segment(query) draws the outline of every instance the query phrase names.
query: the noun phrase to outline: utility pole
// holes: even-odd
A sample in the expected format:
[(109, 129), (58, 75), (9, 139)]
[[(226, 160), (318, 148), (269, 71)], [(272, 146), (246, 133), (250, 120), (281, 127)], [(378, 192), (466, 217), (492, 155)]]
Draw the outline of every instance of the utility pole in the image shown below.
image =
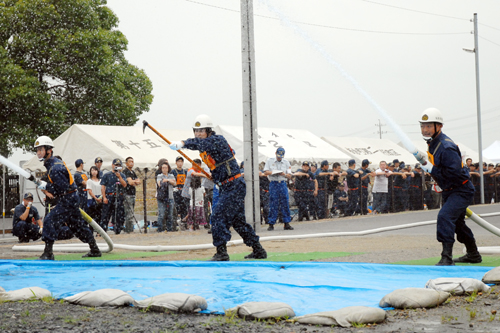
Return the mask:
[(253, 0), (241, 0), (241, 27), (242, 59), (243, 114), (244, 144), (244, 177), (246, 184), (245, 211), (246, 222), (253, 226), (255, 231), (260, 231), (260, 202), (258, 158), (258, 148), (256, 88), (255, 61), (254, 38), (253, 7)]
[(472, 21), (474, 24), (474, 49), (472, 50), (463, 48), (464, 51), (474, 53), (475, 55), (475, 64), (476, 86), (476, 94), (477, 114), (478, 142), (479, 164), (480, 182), (481, 204), (485, 204), (484, 191), (483, 163), (482, 142), (481, 108), (480, 105), (480, 91), (479, 68), (479, 61), (478, 38), (478, 32), (477, 13), (474, 13), (474, 17)]
[(375, 124), (375, 126), (377, 126), (379, 128), (377, 132), (375, 132), (379, 134), (379, 138), (382, 139), (382, 135), (383, 133), (386, 134), (387, 132), (388, 131), (383, 131), (381, 130), (382, 126), (386, 126), (386, 124), (382, 124), (379, 118), (378, 120), (378, 124)]

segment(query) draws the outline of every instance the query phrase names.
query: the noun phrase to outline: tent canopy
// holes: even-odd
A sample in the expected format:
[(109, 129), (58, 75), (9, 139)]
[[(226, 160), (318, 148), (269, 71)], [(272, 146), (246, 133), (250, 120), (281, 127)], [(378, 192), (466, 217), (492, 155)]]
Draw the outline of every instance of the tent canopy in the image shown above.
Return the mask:
[(483, 156), (490, 159), (495, 163), (500, 163), (500, 141), (498, 139), (489, 146), (485, 149), (483, 151)]
[(411, 164), (415, 161), (415, 157), (404, 148), (387, 139), (376, 139), (352, 137), (322, 137), (323, 140), (346, 153), (356, 160), (357, 166), (361, 167), (362, 160), (367, 159), (370, 161), (370, 169), (377, 169), (380, 162), (382, 161), (391, 162), (395, 159)]
[[(259, 153), (258, 157), (259, 163), (267, 161), (268, 158), (275, 157), (276, 149), (282, 146), (285, 150), (285, 158), (293, 165), (301, 165), (303, 161), (314, 162), (320, 162), (327, 159), (330, 163), (335, 162), (347, 163), (350, 158), (350, 156), (325, 142), (307, 130), (294, 129), (266, 128), (258, 127), (258, 149)], [(221, 126), (216, 126), (215, 131), (219, 134), (223, 135), (236, 153), (236, 158), (240, 161), (244, 160), (244, 154), (243, 147), (244, 143), (243, 126)]]
[[(89, 170), (94, 163), (95, 157), (101, 157), (103, 161), (103, 169), (109, 170), (113, 159), (120, 158), (124, 164), (126, 157), (134, 157), (135, 168), (152, 170), (156, 166), (160, 158), (167, 158), (171, 166), (175, 166), (175, 158), (181, 154), (170, 149), (167, 143), (148, 128), (143, 132), (142, 127), (123, 126), (80, 125), (73, 125), (54, 140), (54, 154), (61, 156), (70, 170), (75, 171), (74, 162), (78, 159), (84, 159), (84, 170)], [(165, 137), (171, 141), (183, 140), (194, 136), (190, 129), (182, 131), (178, 130), (157, 130)], [(43, 165), (35, 156), (23, 165), (23, 168), (33, 171), (46, 169)], [(196, 151), (182, 150), (186, 155), (193, 159), (200, 157)]]

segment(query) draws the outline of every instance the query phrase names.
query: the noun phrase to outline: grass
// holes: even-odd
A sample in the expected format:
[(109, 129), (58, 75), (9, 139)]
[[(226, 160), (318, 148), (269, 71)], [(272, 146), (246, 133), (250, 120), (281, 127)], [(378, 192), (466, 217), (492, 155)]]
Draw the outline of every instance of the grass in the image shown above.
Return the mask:
[[(88, 260), (123, 260), (137, 258), (147, 258), (151, 257), (160, 256), (177, 253), (176, 251), (170, 251), (166, 252), (119, 252), (103, 253), (102, 257), (92, 258), (82, 258), (83, 253), (73, 254), (55, 254), (55, 261), (65, 261)], [(26, 260), (35, 260), (39, 257), (29, 257), (31, 258), (26, 258)]]
[[(268, 252), (268, 259), (259, 259), (259, 261), (274, 261), (281, 262), (296, 261), (303, 262), (321, 259), (333, 258), (338, 257), (342, 257), (363, 254), (361, 253), (339, 252), (317, 252), (301, 253), (279, 252)], [(248, 259), (244, 259), (244, 256), (248, 255), (251, 252), (245, 253), (230, 254), (230, 261), (249, 261)], [(204, 260), (210, 259), (209, 257)]]
[[(496, 267), (500, 266), (500, 256), (486, 256), (482, 255), (482, 263), (476, 264), (460, 263), (456, 263), (457, 266), (467, 266), (471, 265), (478, 266), (492, 267)], [(399, 261), (391, 264), (406, 265), (428, 265), (432, 266), (436, 264), (440, 259), (440, 257), (430, 257), (432, 258), (427, 258), (415, 260), (403, 261)]]

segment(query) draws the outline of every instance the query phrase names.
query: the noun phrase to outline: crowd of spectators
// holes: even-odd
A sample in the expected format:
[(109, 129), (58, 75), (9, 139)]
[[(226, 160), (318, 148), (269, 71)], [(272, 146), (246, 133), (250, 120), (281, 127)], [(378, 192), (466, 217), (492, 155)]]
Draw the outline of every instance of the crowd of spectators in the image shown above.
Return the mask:
[[(276, 222), (283, 222), (286, 230), (294, 230), (289, 224), (296, 215), (298, 221), (371, 214), (378, 214), (440, 208), (442, 204), (441, 190), (428, 173), (423, 172), (419, 162), (412, 166), (396, 159), (391, 162), (382, 161), (375, 167), (366, 159), (362, 161), (361, 167), (357, 168), (355, 160), (350, 160), (347, 168), (343, 170), (340, 163), (325, 160), (320, 163), (304, 161), (301, 166), (293, 170), (289, 162), (283, 159), (285, 149), (281, 148), (276, 151), (276, 157), (260, 164), (259, 179), (260, 188), (261, 222), (269, 225), (268, 230), (273, 230)], [(217, 198), (217, 188), (205, 174), (210, 174), (210, 169), (199, 160), (195, 160), (204, 170), (194, 167), (185, 170), (183, 157), (179, 156), (175, 162), (176, 167), (172, 169), (167, 159), (160, 159), (155, 173), (157, 210), (157, 232), (172, 232), (180, 230), (194, 230), (204, 227), (210, 232), (210, 210)], [(73, 177), (78, 189), (81, 207), (106, 230), (110, 224), (115, 233), (132, 233), (136, 222), (134, 214), (136, 187), (142, 183), (134, 171), (134, 159), (128, 156), (123, 169), (121, 159), (114, 159), (110, 171), (102, 171), (102, 159), (97, 157), (87, 174), (84, 170), (84, 161), (80, 159), (75, 161), (76, 170)], [(35, 208), (31, 208), (32, 194), (28, 193), (24, 196), (23, 203), (16, 208), (13, 227), (21, 242), (38, 239), (43, 224)], [(500, 202), (500, 164), (483, 163), (484, 203)], [(474, 163), (469, 157), (464, 165), (470, 171), (470, 180), (475, 188), (474, 204), (481, 204), (479, 163)], [(58, 203), (49, 194), (46, 199), (46, 213)], [(244, 166), (242, 162), (240, 171), (244, 174)]]

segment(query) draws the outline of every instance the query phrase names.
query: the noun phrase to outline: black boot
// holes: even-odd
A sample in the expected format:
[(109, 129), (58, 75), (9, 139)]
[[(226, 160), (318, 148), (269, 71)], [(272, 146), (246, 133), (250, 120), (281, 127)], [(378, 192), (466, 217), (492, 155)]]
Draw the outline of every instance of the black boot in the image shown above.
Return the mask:
[(229, 254), (228, 256), (226, 244), (222, 244), (224, 245), (217, 246), (217, 253), (210, 259), (207, 261), (229, 261), (230, 259)]
[(477, 246), (474, 240), (471, 242), (465, 243), (466, 249), (466, 253), (464, 256), (457, 258), (453, 259), (454, 262), (463, 263), (480, 263), (482, 262), (482, 258), (479, 252), (478, 251)]
[(43, 253), (39, 258), (39, 260), (54, 260), (53, 249), (53, 243), (55, 242), (46, 242), (45, 244), (45, 248)]
[(247, 259), (266, 259), (267, 257), (267, 253), (260, 243), (256, 243), (256, 244), (252, 246), (253, 250), (253, 252), (243, 258)]
[(82, 258), (91, 257), (101, 257), (102, 255), (102, 254), (96, 243), (95, 239), (92, 239), (89, 243), (90, 251), (86, 254), (82, 256)]
[(452, 260), (453, 244), (455, 243), (442, 243), (442, 247), (441, 260), (435, 265), (438, 266), (451, 266), (455, 265), (454, 261)]
[(294, 230), (294, 228), (289, 224), (291, 223), (285, 223), (284, 226), (284, 230)]

